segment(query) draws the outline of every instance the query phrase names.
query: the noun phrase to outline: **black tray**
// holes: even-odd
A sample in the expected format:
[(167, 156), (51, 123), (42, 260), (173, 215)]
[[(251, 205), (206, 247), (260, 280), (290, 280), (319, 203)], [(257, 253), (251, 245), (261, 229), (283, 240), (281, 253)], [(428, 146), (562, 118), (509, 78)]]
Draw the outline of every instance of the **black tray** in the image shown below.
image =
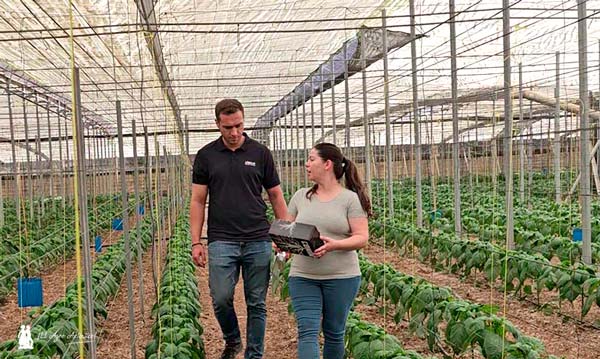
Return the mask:
[(321, 246), (325, 243), (320, 238), (320, 233), (314, 225), (304, 224), (305, 223), (292, 222), (281, 220), (275, 220), (270, 227), (269, 234), (274, 242), (280, 250), (295, 254), (314, 257), (314, 251)]

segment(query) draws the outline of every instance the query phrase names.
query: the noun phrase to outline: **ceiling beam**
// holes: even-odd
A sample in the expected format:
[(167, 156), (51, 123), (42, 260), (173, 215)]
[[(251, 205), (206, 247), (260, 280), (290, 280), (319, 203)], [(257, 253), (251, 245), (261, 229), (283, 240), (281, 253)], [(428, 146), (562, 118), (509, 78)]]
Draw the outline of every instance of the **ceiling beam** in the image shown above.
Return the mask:
[(147, 45), (152, 57), (154, 68), (158, 77), (162, 89), (165, 93), (172, 110), (174, 118), (176, 122), (180, 146), (183, 146), (183, 134), (184, 130), (183, 123), (181, 119), (181, 111), (178, 105), (176, 97), (172, 86), (170, 77), (165, 62), (162, 50), (156, 18), (154, 5), (155, 1), (151, 0), (135, 0), (136, 5), (141, 16)]
[[(7, 64), (0, 63), (0, 81), (5, 92), (19, 97), (26, 101), (64, 117), (65, 119), (70, 120), (71, 116), (71, 100), (64, 96), (54, 91), (48, 86), (41, 84), (22, 73), (11, 69)], [(90, 128), (99, 129), (106, 135), (110, 136), (113, 125), (105, 120), (93, 111), (82, 106), (83, 121), (85, 126)]]

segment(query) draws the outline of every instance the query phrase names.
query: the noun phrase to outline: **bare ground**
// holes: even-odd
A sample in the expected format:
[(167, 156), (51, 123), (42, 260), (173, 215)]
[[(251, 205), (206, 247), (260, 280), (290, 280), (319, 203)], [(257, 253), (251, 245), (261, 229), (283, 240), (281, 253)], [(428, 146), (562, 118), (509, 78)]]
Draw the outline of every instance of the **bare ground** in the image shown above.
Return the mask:
[[(450, 287), (457, 297), (476, 303), (497, 305), (500, 309), (497, 315), (502, 316), (504, 312), (507, 318), (519, 329), (525, 334), (540, 339), (544, 344), (549, 353), (567, 358), (573, 358), (590, 359), (597, 358), (600, 351), (600, 330), (580, 325), (573, 321), (564, 321), (561, 316), (554, 314), (547, 315), (541, 312), (531, 303), (519, 300), (507, 294), (505, 302), (503, 293), (492, 288), (483, 288), (476, 286), (471, 280), (464, 281), (460, 279), (456, 275), (433, 271), (431, 267), (412, 258), (402, 257), (393, 249), (386, 249), (376, 244), (370, 244), (364, 251), (371, 261), (378, 263), (386, 262), (403, 273), (421, 277), (436, 285)], [(404, 342), (404, 339), (399, 337), (408, 349), (416, 345), (415, 349), (421, 352), (422, 343), (410, 341)], [(388, 324), (387, 326), (392, 333), (402, 332), (402, 330), (395, 330)]]

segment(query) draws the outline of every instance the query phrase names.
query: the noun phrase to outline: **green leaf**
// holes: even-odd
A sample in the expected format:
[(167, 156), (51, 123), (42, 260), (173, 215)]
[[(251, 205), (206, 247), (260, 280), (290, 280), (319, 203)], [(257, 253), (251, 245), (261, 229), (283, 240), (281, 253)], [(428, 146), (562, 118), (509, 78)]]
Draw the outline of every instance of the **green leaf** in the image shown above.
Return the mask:
[(501, 337), (495, 333), (490, 331), (486, 331), (484, 335), (484, 339), (483, 343), (482, 352), (487, 359), (502, 359), (503, 345), (503, 341)]

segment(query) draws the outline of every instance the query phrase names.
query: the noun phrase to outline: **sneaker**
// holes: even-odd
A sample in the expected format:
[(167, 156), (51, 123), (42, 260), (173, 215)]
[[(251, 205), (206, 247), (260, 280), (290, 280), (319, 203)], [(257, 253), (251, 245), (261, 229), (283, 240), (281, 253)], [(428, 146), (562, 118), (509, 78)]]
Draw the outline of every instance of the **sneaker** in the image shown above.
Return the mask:
[(226, 343), (225, 347), (221, 355), (220, 359), (234, 359), (238, 353), (240, 353), (243, 349), (242, 343), (240, 342), (241, 343), (236, 343), (230, 344)]

